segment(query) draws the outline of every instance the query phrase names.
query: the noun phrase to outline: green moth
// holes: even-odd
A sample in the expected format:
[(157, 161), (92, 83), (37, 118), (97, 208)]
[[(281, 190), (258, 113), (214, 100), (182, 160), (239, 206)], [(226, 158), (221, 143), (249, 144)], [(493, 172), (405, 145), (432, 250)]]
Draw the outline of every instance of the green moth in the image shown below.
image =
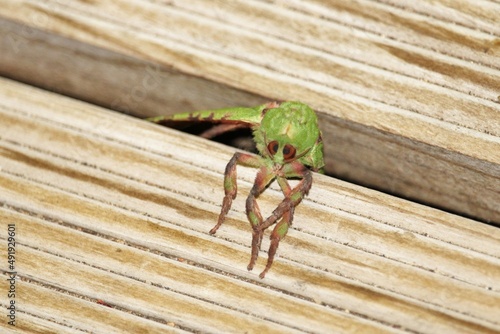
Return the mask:
[[(257, 259), (264, 231), (269, 227), (276, 224), (271, 234), (271, 240), (266, 267), (259, 276), (263, 279), (271, 266), (280, 241), (286, 234), (292, 223), (295, 208), (308, 193), (312, 184), (312, 171), (323, 173), (324, 164), (323, 153), (323, 144), (316, 114), (310, 107), (300, 102), (272, 102), (252, 108), (239, 107), (154, 117), (147, 120), (158, 123), (177, 121), (194, 121), (220, 123), (204, 136), (210, 137), (222, 132), (239, 127), (251, 127), (259, 155), (236, 152), (225, 168), (224, 187), (225, 194), (220, 215), (217, 224), (210, 230), (209, 234), (215, 234), (224, 221), (233, 201), (237, 194), (237, 184), (236, 165), (241, 165), (258, 168), (257, 176), (246, 202), (246, 213), (252, 229), (252, 249), (250, 262), (247, 269), (252, 270)], [(284, 199), (267, 219), (263, 218), (256, 200), (273, 180), (277, 181), (284, 195)], [(298, 183), (293, 189), (287, 179), (299, 179)]]

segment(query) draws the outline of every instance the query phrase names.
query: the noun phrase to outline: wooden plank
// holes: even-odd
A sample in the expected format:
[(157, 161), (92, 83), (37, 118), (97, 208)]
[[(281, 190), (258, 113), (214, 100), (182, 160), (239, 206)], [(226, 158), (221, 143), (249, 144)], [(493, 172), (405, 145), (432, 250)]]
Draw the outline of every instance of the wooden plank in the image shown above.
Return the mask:
[[(21, 308), (18, 312), (16, 326), (11, 326), (2, 321), (1, 329), (16, 333), (66, 333), (85, 332), (98, 333), (102, 332), (111, 333), (124, 332), (145, 333), (185, 333), (185, 331), (174, 328), (175, 324), (171, 322), (162, 324), (153, 320), (145, 319), (144, 313), (130, 314), (130, 308), (116, 312), (117, 305), (113, 305), (115, 309), (97, 303), (96, 299), (83, 301), (82, 296), (64, 288), (65, 280), (56, 278), (61, 277), (74, 280), (80, 276), (71, 273), (71, 269), (76, 271), (79, 267), (73, 263), (68, 268), (61, 265), (61, 259), (54, 261), (49, 261), (56, 256), (43, 252), (37, 252), (30, 248), (21, 247), (17, 248), (19, 257), (22, 261), (22, 275), (17, 284), (18, 294), (17, 302)], [(16, 222), (24, 222), (23, 215), (5, 215), (6, 210), (2, 210), (2, 218), (16, 219)], [(40, 272), (51, 273), (56, 277), (49, 280), (43, 280), (40, 276)], [(82, 270), (87, 274), (81, 276), (82, 280), (89, 277), (88, 266)], [(48, 270), (40, 270), (41, 265), (46, 265)], [(31, 274), (29, 270), (36, 270), (36, 274)], [(6, 283), (2, 280), (2, 287), (3, 291)], [(39, 223), (35, 218), (31, 223)], [(98, 278), (103, 282), (104, 275)], [(29, 261), (38, 261), (34, 265)], [(112, 283), (121, 283), (115, 279)], [(100, 290), (94, 289), (94, 295)]]
[(198, 77), (187, 75), (158, 63), (82, 43), (77, 40), (52, 35), (48, 32), (0, 17), (0, 35), (6, 48), (0, 55), (0, 73), (5, 76), (53, 91), (126, 113), (147, 114), (151, 115), (161, 110), (166, 113), (172, 113), (181, 110), (199, 110), (207, 108), (218, 108), (239, 103), (257, 105), (268, 101), (254, 95)]
[(500, 13), (500, 5), (490, 1), (426, 1), (418, 6), (409, 1), (275, 1), (271, 2), (249, 1), (216, 2), (203, 0), (189, 2), (137, 1), (133, 0), (63, 3), (56, 1), (8, 0), (0, 9), (1, 26), (8, 48), (1, 54), (0, 72), (7, 76), (30, 82), (121, 110), (142, 115), (237, 105), (255, 105), (262, 102), (262, 98), (304, 101), (319, 111), (326, 145), (327, 171), (333, 175), (496, 224), (500, 223), (499, 195), (500, 183), (500, 120), (498, 92), (500, 81), (497, 17)]
[[(264, 280), (257, 278), (266, 258), (264, 250), (254, 272), (246, 272), (251, 235), (244, 211), (244, 201), (253, 181), (255, 169), (239, 168), (239, 193), (227, 221), (214, 238), (207, 233), (216, 221), (222, 197), (223, 170), (233, 151), (227, 147), (7, 80), (0, 80), (0, 163), (1, 239), (5, 243), (7, 223), (16, 223), (18, 245), (16, 249), (19, 293), (31, 293), (17, 298), (19, 323), (29, 330), (51, 322), (68, 330), (123, 332), (123, 325), (155, 332), (166, 330), (185, 332), (352, 332), (433, 333), (437, 332), (492, 333), (500, 330), (497, 314), (500, 310), (500, 231), (496, 228), (324, 176), (315, 174), (312, 192), (297, 209), (294, 226), (280, 246), (278, 259)], [(268, 214), (282, 198), (277, 187), (273, 186), (258, 199), (262, 209)], [(1, 261), (1, 271), (7, 272), (6, 261)], [(100, 299), (112, 307), (96, 304)], [(263, 249), (269, 246), (266, 238)]]

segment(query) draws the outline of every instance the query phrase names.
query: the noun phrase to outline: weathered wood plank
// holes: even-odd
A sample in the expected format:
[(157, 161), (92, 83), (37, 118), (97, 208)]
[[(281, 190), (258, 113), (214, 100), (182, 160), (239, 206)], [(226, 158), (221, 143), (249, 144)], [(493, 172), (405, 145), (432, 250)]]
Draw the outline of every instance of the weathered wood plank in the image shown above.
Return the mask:
[(137, 1), (133, 0), (63, 3), (55, 0), (43, 2), (24, 0), (5, 2), (0, 10), (2, 31), (8, 48), (1, 54), (0, 70), (3, 74), (136, 114), (160, 113), (236, 105), (254, 105), (264, 101), (258, 95), (272, 99), (301, 100), (319, 111), (326, 144), (327, 170), (337, 176), (497, 224), (500, 220), (499, 202), (500, 176), (500, 112), (498, 94), (500, 83), (498, 28), (495, 18), (500, 14), (500, 5), (490, 1), (426, 1), (418, 5), (408, 1), (272, 1), (169, 1)]
[[(500, 231), (493, 227), (316, 174), (310, 196), (297, 208), (294, 228), (280, 245), (279, 256), (265, 280), (246, 270), (250, 249), (250, 230), (244, 212), (244, 200), (255, 177), (255, 169), (239, 168), (239, 193), (228, 220), (214, 238), (207, 232), (215, 222), (220, 208), (224, 167), (233, 152), (229, 148), (83, 103), (1, 79), (0, 114), (0, 164), (1, 238), (5, 240), (6, 222), (14, 222), (17, 226), (19, 293), (30, 292), (38, 298), (22, 296), (18, 300), (18, 321), (28, 328), (35, 328), (48, 321), (70, 328), (122, 333), (124, 322), (154, 332), (164, 329), (213, 332), (418, 332), (497, 332), (500, 328), (497, 317), (500, 301)], [(281, 198), (278, 188), (273, 186), (258, 199), (264, 212), (270, 212)], [(263, 267), (266, 255), (262, 252), (255, 271)], [(78, 306), (85, 310), (81, 317), (70, 312)], [(39, 306), (56, 300), (58, 304), (45, 309)], [(94, 303), (100, 298), (113, 308)], [(0, 267), (6, 272), (4, 260)]]
[(158, 63), (82, 43), (77, 40), (54, 35), (47, 31), (42, 30), (0, 17), (0, 35), (5, 47), (0, 54), (0, 73), (5, 76), (53, 91), (127, 113), (151, 115), (161, 110), (166, 113), (172, 113), (182, 110), (199, 110), (207, 108), (218, 108), (239, 103), (245, 105), (258, 105), (268, 100), (201, 78), (187, 75)]
[[(17, 248), (19, 257), (22, 261), (22, 279), (17, 282), (18, 295), (17, 300), (19, 308), (17, 316), (16, 326), (8, 326), (3, 321), (1, 327), (5, 330), (22, 333), (73, 333), (77, 332), (106, 333), (128, 332), (139, 333), (186, 333), (174, 327), (174, 323), (159, 323), (153, 320), (145, 319), (144, 311), (140, 310), (134, 315), (128, 305), (119, 312), (109, 307), (97, 303), (97, 299), (87, 296), (94, 296), (102, 291), (95, 288), (92, 292), (86, 294), (88, 300), (83, 300), (77, 289), (69, 291), (64, 284), (75, 285), (75, 279), (81, 278), (76, 285), (81, 289), (83, 286), (82, 282), (91, 277), (88, 273), (89, 266), (85, 266), (80, 275), (72, 274), (72, 270), (79, 270), (78, 264), (70, 263), (69, 268), (60, 264), (65, 261), (46, 252), (42, 252), (21, 246)], [(1, 218), (15, 219), (16, 223), (24, 223), (25, 215), (9, 215), (7, 210), (2, 209)], [(51, 279), (44, 278), (40, 273), (53, 274)], [(105, 275), (101, 275), (96, 282), (104, 283)], [(116, 290), (125, 289), (127, 285), (122, 285), (115, 288)], [(106, 292), (111, 293), (115, 287), (111, 286)], [(30, 222), (36, 224), (41, 222), (35, 219)], [(115, 294), (120, 297), (123, 290)], [(31, 244), (31, 240), (23, 238), (27, 242)], [(66, 284), (65, 279), (73, 281)], [(114, 284), (121, 283), (115, 279)], [(114, 307), (119, 307), (115, 303)]]

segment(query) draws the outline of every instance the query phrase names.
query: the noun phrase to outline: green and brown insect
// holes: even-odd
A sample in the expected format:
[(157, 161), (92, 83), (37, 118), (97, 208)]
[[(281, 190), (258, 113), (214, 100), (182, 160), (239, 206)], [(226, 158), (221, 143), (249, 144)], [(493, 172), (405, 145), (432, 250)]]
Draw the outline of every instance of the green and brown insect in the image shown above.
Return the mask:
[[(238, 164), (259, 169), (254, 184), (246, 201), (246, 213), (252, 229), (252, 253), (247, 269), (252, 270), (257, 259), (264, 231), (279, 220), (272, 232), (266, 267), (259, 276), (263, 279), (271, 266), (280, 241), (286, 234), (292, 223), (295, 208), (308, 193), (312, 184), (312, 171), (323, 173), (324, 162), (323, 155), (323, 144), (316, 114), (310, 107), (300, 102), (272, 102), (253, 108), (241, 107), (176, 114), (171, 116), (158, 116), (147, 120), (158, 123), (169, 121), (193, 121), (221, 123), (211, 130), (210, 136), (238, 127), (251, 127), (259, 155), (238, 152), (234, 154), (225, 169), (224, 185), (225, 195), (217, 224), (210, 230), (210, 234), (215, 234), (224, 221), (233, 201), (237, 194), (237, 177), (236, 168)], [(273, 180), (277, 181), (285, 197), (268, 218), (263, 218), (256, 199)], [(293, 189), (287, 179), (296, 179), (300, 180)]]

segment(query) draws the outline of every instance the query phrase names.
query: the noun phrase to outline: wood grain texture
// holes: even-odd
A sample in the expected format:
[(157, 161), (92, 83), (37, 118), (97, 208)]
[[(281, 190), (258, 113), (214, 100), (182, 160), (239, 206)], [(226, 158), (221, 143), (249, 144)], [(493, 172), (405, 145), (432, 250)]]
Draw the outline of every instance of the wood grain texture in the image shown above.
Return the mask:
[(147, 115), (242, 105), (256, 105), (270, 99), (303, 101), (319, 112), (325, 139), (327, 171), (335, 176), (495, 224), (500, 224), (500, 94), (500, 35), (496, 18), (500, 16), (500, 4), (492, 1), (384, 1), (205, 1), (74, 1), (66, 3), (59, 1), (7, 0), (0, 9), (0, 27), (6, 48), (0, 56), (0, 74), (129, 113)]
[[(245, 271), (249, 259), (251, 233), (244, 211), (244, 202), (255, 177), (255, 169), (238, 168), (239, 194), (226, 221), (214, 237), (207, 232), (216, 222), (223, 194), (222, 185), (224, 167), (234, 151), (224, 146), (2, 78), (0, 86), (0, 239), (5, 244), (7, 223), (16, 223), (18, 331), (122, 333), (127, 332), (272, 332), (434, 333), (438, 332), (493, 333), (500, 331), (500, 232), (497, 228), (317, 174), (310, 194), (297, 209), (293, 228), (281, 243), (275, 264), (263, 281), (256, 275), (265, 264), (266, 254), (262, 252), (254, 272)], [(282, 198), (278, 186), (272, 186), (258, 199), (263, 211), (269, 213)], [(6, 273), (6, 261), (1, 261), (0, 269)], [(5, 291), (7, 283), (2, 278), (0, 288)], [(3, 307), (7, 301), (4, 295), (0, 301)], [(268, 241), (266, 237), (262, 249), (267, 249)], [(5, 321), (0, 326), (9, 329)]]

